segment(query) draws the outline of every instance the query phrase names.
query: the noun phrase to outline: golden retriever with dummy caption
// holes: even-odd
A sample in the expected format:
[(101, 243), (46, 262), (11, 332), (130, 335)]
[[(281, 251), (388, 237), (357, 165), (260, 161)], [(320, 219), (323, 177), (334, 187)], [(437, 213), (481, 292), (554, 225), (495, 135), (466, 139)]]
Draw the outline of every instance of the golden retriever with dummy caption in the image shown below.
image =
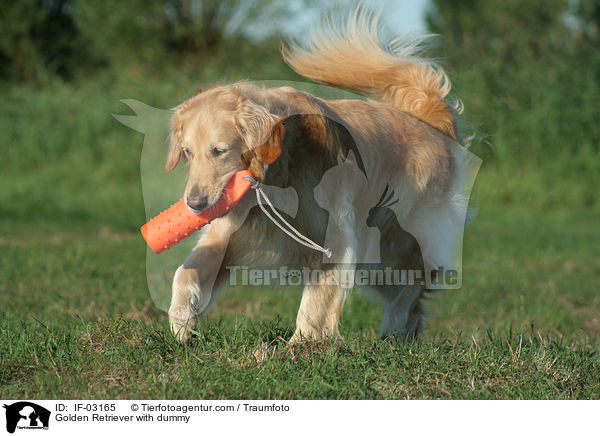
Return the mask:
[[(396, 40), (383, 47), (379, 40), (377, 19), (361, 11), (352, 14), (340, 28), (326, 27), (305, 46), (292, 45), (283, 49), (284, 60), (299, 74), (320, 83), (358, 91), (372, 100), (324, 100), (290, 87), (266, 89), (244, 82), (208, 87), (176, 107), (172, 119), (166, 170), (172, 170), (182, 159), (190, 165), (184, 197), (191, 210), (200, 211), (216, 203), (233, 172), (248, 168), (262, 184), (294, 189), (298, 195), (298, 213), (288, 219), (295, 228), (317, 243), (323, 244), (328, 223), (337, 222), (344, 228), (343, 261), (358, 268), (374, 268), (355, 253), (364, 252), (366, 241), (361, 241), (351, 224), (362, 214), (369, 226), (379, 230), (380, 265), (425, 272), (428, 264), (442, 264), (437, 246), (451, 244), (443, 223), (461, 224), (456, 158), (451, 149), (456, 139), (456, 108), (446, 99), (451, 87), (443, 71), (434, 63), (419, 57), (420, 49), (416, 41)], [(323, 263), (323, 253), (302, 246), (279, 230), (257, 207), (251, 191), (229, 213), (209, 224), (187, 260), (175, 272), (169, 316), (172, 330), (182, 342), (188, 340), (197, 318), (206, 312), (229, 277), (228, 264), (270, 268), (286, 267), (332, 269), (341, 268), (340, 263)], [(305, 285), (291, 342), (339, 335), (338, 327), (348, 289), (325, 280)], [(416, 337), (423, 331), (425, 287), (423, 283), (403, 285), (375, 284), (367, 288), (385, 307), (380, 336)], [(336, 209), (325, 211), (315, 197), (315, 190), (327, 172), (351, 157), (368, 182), (351, 178), (320, 193), (332, 201)], [(367, 215), (354, 209), (357, 201), (370, 201)]]

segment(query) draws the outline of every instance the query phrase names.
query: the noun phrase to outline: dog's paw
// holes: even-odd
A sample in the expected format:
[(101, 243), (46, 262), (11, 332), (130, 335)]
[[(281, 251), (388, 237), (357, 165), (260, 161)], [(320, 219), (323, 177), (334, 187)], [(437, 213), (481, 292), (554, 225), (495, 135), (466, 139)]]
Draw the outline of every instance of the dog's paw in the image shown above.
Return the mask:
[(289, 345), (294, 345), (305, 342), (326, 341), (330, 340), (339, 341), (343, 339), (339, 332), (335, 331), (330, 331), (326, 329), (322, 331), (317, 331), (313, 329), (301, 329), (303, 330), (297, 328), (295, 332), (288, 342)]
[(196, 323), (194, 317), (190, 315), (185, 313), (179, 313), (173, 310), (169, 310), (169, 314), (170, 328), (175, 337), (182, 343), (186, 343), (190, 341), (192, 334), (192, 330), (195, 326)]
[(188, 329), (186, 325), (179, 325), (181, 324), (171, 322), (171, 330), (174, 335), (177, 339), (177, 340), (183, 344), (189, 343), (191, 339), (192, 334), (190, 330)]
[(296, 331), (290, 339), (289, 338), (288, 344), (291, 345), (295, 345), (307, 339), (307, 338), (302, 335), (297, 329)]

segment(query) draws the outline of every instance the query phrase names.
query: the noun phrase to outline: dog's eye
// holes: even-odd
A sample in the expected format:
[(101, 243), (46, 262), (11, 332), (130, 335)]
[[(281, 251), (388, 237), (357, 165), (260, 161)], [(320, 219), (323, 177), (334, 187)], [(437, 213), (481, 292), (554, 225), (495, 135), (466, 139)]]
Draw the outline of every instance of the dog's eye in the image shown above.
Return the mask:
[(185, 147), (183, 147), (183, 151), (185, 155), (186, 159), (190, 160), (193, 156), (192, 153), (189, 148)]
[(211, 153), (214, 157), (218, 157), (224, 154), (227, 150), (224, 148), (216, 147), (212, 147), (211, 149)]

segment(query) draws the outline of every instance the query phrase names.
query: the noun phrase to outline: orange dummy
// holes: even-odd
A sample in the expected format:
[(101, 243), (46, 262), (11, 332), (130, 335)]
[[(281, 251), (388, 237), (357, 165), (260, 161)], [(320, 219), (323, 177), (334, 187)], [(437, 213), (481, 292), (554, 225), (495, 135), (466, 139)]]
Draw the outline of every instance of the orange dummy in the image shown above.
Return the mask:
[(251, 186), (250, 181), (246, 180), (247, 176), (253, 177), (251, 172), (246, 170), (236, 172), (223, 188), (223, 193), (215, 204), (199, 213), (192, 212), (186, 205), (183, 198), (169, 208), (153, 218), (141, 227), (141, 232), (147, 244), (154, 252), (158, 254), (171, 247), (213, 220), (222, 216), (238, 203)]

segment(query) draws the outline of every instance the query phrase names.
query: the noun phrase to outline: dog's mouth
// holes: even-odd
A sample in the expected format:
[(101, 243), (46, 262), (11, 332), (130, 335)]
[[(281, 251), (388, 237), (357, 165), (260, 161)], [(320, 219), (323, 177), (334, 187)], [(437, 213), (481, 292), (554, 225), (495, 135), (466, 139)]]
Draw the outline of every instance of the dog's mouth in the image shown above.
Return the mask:
[(197, 215), (199, 215), (205, 213), (215, 206), (215, 205), (218, 200), (218, 197), (217, 199), (214, 203), (210, 204), (206, 204), (208, 205), (201, 209), (197, 209), (190, 207), (188, 204), (187, 206), (190, 211)]
[[(211, 208), (215, 207), (223, 197), (223, 196), (227, 195), (226, 188), (227, 183), (224, 182), (219, 189), (214, 189), (207, 197), (207, 202), (206, 206), (201, 209), (195, 209), (186, 204), (188, 207), (188, 209), (197, 215), (209, 212)], [(222, 216), (226, 216), (229, 211), (226, 211)], [(224, 178), (227, 182), (231, 176)]]
[[(194, 214), (198, 215), (203, 214), (209, 212), (211, 208), (215, 206), (216, 202), (214, 205), (208, 206), (201, 210), (190, 209)], [(227, 215), (230, 211), (231, 210), (227, 210), (219, 217), (223, 217)]]

